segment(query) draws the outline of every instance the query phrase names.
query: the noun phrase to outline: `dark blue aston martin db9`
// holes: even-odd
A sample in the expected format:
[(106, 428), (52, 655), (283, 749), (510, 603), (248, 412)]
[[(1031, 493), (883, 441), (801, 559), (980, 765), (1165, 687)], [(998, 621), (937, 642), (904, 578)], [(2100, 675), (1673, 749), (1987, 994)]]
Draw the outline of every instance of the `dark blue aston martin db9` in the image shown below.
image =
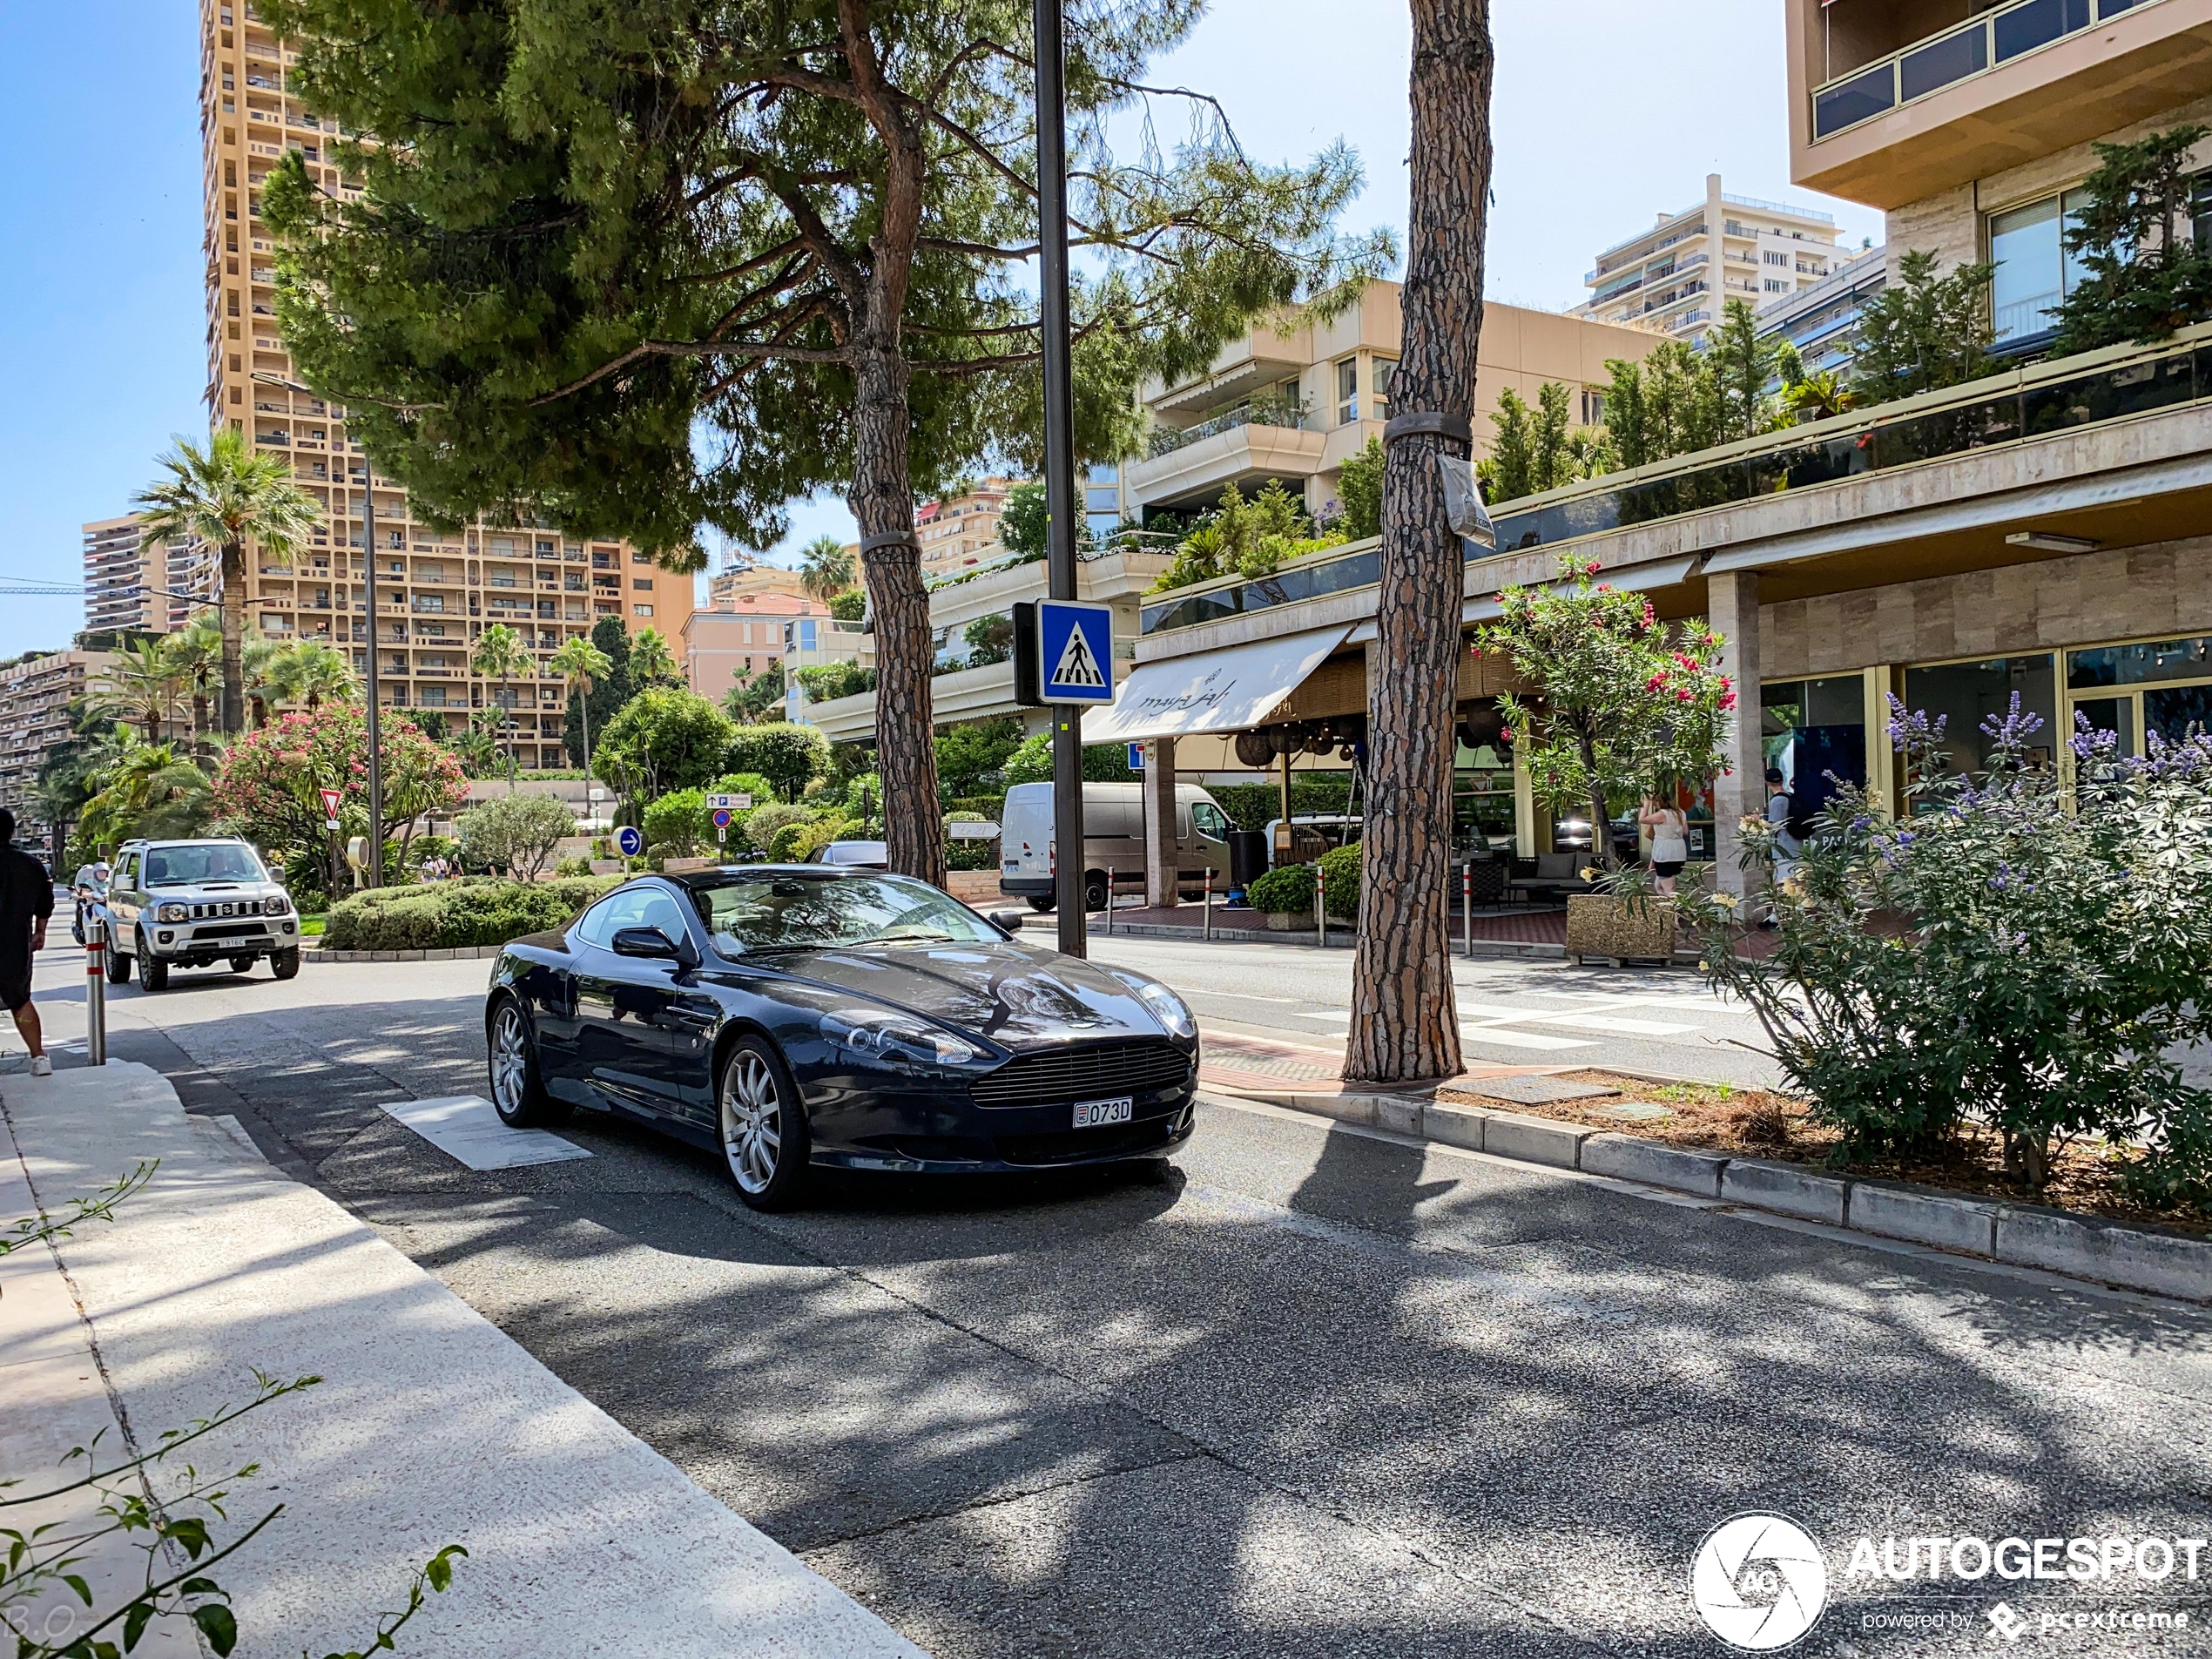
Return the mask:
[(1194, 1015), (1171, 990), (1148, 977), (1028, 945), (935, 888), (904, 877), (816, 866), (748, 867), (632, 880), (591, 907), (566, 929), (510, 942), (494, 968), (486, 1004), (492, 1096), (502, 1120), (515, 1126), (557, 1123), (577, 1105), (627, 1113), (720, 1153), (745, 1202), (759, 1209), (793, 1203), (811, 1166), (924, 1173), (1028, 1170), (1159, 1157), (1189, 1138), (1199, 1047)]

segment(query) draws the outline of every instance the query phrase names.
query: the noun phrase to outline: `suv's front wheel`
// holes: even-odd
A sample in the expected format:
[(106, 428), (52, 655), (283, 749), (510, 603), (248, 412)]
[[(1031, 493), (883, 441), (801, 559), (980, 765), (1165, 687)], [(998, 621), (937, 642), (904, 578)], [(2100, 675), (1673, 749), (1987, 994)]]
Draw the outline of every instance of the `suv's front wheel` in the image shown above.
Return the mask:
[(153, 955), (147, 947), (142, 929), (136, 935), (136, 958), (140, 983), (147, 993), (157, 993), (165, 990), (168, 981), (169, 964)]
[(111, 942), (106, 951), (106, 976), (110, 983), (119, 986), (127, 983), (131, 977), (132, 958)]
[(270, 959), (274, 975), (280, 981), (297, 977), (300, 968), (301, 957), (300, 947), (294, 946), (273, 952)]

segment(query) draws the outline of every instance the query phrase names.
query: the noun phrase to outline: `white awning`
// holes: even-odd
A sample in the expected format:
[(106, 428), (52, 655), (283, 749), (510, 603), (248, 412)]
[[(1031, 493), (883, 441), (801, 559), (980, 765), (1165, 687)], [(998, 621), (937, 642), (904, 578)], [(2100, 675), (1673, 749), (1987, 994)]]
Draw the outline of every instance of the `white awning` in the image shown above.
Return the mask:
[(1113, 705), (1087, 711), (1082, 725), (1084, 744), (1141, 741), (1189, 734), (1240, 731), (1260, 724), (1343, 643), (1349, 628), (1339, 626), (1137, 665), (1117, 689)]

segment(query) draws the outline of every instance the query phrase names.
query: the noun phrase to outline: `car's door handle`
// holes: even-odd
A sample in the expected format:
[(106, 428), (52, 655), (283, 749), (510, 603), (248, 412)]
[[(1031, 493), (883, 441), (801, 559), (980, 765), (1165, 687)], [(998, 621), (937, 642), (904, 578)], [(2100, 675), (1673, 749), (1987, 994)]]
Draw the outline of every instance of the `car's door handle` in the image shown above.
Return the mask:
[(691, 1008), (678, 1003), (669, 1009), (669, 1016), (671, 1021), (698, 1028), (704, 1028), (713, 1023), (717, 1016), (713, 1011)]

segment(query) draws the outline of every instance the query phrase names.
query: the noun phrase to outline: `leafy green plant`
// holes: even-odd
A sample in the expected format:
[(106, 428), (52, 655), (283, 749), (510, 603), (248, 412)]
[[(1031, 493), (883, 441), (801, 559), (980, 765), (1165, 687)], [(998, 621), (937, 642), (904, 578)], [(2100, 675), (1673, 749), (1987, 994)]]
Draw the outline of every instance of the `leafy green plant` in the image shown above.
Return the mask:
[[(1840, 788), (1775, 899), (1776, 949), (1757, 961), (1735, 954), (1732, 911), (1723, 895), (1683, 901), (1703, 930), (1706, 974), (1760, 1017), (1789, 1081), (1809, 1097), (1813, 1118), (1843, 1131), (1844, 1157), (1929, 1152), (1975, 1124), (2002, 1136), (2008, 1165), (2031, 1190), (2044, 1185), (2057, 1152), (2079, 1136), (2102, 1137), (2136, 1196), (2150, 1203), (2212, 1203), (2212, 1092), (2186, 1082), (2173, 1053), (2212, 1034), (2212, 738), (2168, 745), (2152, 736), (2147, 758), (2122, 758), (2114, 738), (2078, 721), (2074, 798), (2030, 742), (2042, 725), (2014, 696), (2009, 713), (1986, 721), (1991, 765), (1979, 774), (1952, 772), (1942, 748), (1943, 724), (1892, 701), (1890, 735), (1902, 755), (1911, 813), (1893, 821), (1857, 786)], [(1747, 868), (1773, 857), (1776, 826), (1748, 818), (1742, 827)]]
[(877, 685), (875, 671), (854, 662), (834, 662), (802, 666), (795, 671), (795, 678), (810, 702), (827, 701), (873, 691)]
[(692, 856), (701, 843), (711, 839), (711, 832), (704, 790), (691, 789), (667, 793), (645, 807), (642, 826), (649, 847), (658, 856)]
[(817, 815), (812, 809), (796, 803), (779, 801), (769, 801), (755, 807), (743, 819), (744, 833), (746, 840), (756, 851), (765, 856), (769, 854), (778, 833), (789, 826), (811, 823)]
[(1348, 921), (1357, 918), (1362, 873), (1362, 855), (1360, 845), (1356, 842), (1325, 852), (1318, 862), (1326, 912), (1330, 918)]
[[(62, 1459), (65, 1480), (24, 1494), (22, 1476), (0, 1480), (0, 1629), (14, 1637), (14, 1659), (117, 1659), (135, 1649), (156, 1621), (182, 1620), (219, 1659), (233, 1652), (241, 1634), (226, 1590), (211, 1574), (285, 1513), (280, 1502), (227, 1542), (217, 1539), (233, 1484), (258, 1475), (260, 1465), (250, 1461), (226, 1475), (205, 1475), (182, 1454), (192, 1444), (257, 1411), (321, 1383), (315, 1375), (280, 1382), (256, 1370), (253, 1397), (179, 1429), (164, 1430), (153, 1449), (112, 1457), (104, 1452), (105, 1429)], [(116, 1205), (143, 1190), (158, 1170), (158, 1161), (141, 1162), (130, 1175), (45, 1215), (17, 1220), (0, 1234), (0, 1255), (67, 1238), (86, 1221), (112, 1220)], [(404, 1610), (381, 1617), (370, 1650), (395, 1651), (395, 1635), (423, 1605), (425, 1589), (442, 1594), (465, 1548), (448, 1544), (415, 1573)], [(136, 1547), (145, 1558), (140, 1583), (119, 1604), (102, 1608), (82, 1567), (113, 1548), (113, 1540)], [(10, 1511), (50, 1507), (75, 1495), (79, 1508), (94, 1500), (85, 1520), (6, 1525)], [(158, 1501), (149, 1479), (157, 1470), (167, 1477)], [(79, 1615), (62, 1597), (64, 1591), (84, 1608)], [(357, 1650), (326, 1659), (364, 1659)], [(53, 1614), (71, 1615), (57, 1631)]]
[[(1500, 698), (1500, 711), (1538, 799), (1551, 807), (1586, 810), (1595, 826), (1609, 822), (1612, 799), (1672, 793), (1682, 784), (1698, 788), (1726, 768), (1722, 744), (1737, 699), (1731, 679), (1716, 667), (1723, 641), (1702, 620), (1667, 626), (1658, 622), (1649, 599), (1593, 580), (1600, 567), (1564, 558), (1561, 584), (1541, 590), (1509, 586), (1500, 594), (1502, 617), (1479, 631), (1474, 649), (1506, 658), (1529, 690)], [(1608, 869), (1618, 861), (1609, 835), (1600, 834), (1596, 860)]]
[(963, 630), (962, 639), (967, 650), (967, 665), (972, 667), (995, 664), (1011, 659), (1014, 647), (1014, 626), (1010, 617), (1004, 613), (995, 613), (972, 620)]
[(1386, 462), (1385, 452), (1379, 437), (1370, 437), (1364, 447), (1344, 462), (1339, 475), (1338, 493), (1341, 513), (1338, 526), (1350, 541), (1379, 535), (1383, 484)]
[(1226, 488), (1216, 509), (1184, 539), (1174, 562), (1153, 584), (1154, 592), (1237, 572), (1253, 578), (1269, 575), (1284, 564), (1342, 544), (1349, 538), (1341, 529), (1317, 535), (1301, 501), (1271, 479), (1248, 502), (1234, 483)]
[(1010, 716), (954, 726), (937, 738), (935, 745), (941, 793), (948, 799), (974, 794), (999, 781), (1008, 759), (1021, 750), (1026, 739), (1019, 719)]
[(826, 768), (828, 759), (828, 741), (817, 728), (776, 720), (737, 729), (725, 746), (720, 770), (736, 772), (750, 772), (766, 779), (776, 794), (786, 800), (795, 800)]
[[(1052, 781), (1054, 774), (1050, 733), (1039, 732), (1025, 739), (1003, 762), (1000, 768), (1000, 779), (1008, 788), (1019, 784)], [(1086, 781), (1135, 781), (1139, 776), (1127, 765), (1125, 744), (1087, 745), (1082, 751), (1082, 776)]]
[(1962, 264), (1938, 277), (1935, 253), (1912, 249), (1899, 256), (1895, 280), (1863, 303), (1853, 367), (1853, 388), (1862, 404), (1878, 404), (1969, 381), (1988, 372), (1987, 348), (1993, 337), (1988, 293), (1995, 266), (1986, 262)]
[(2191, 156), (2212, 128), (2189, 124), (2128, 144), (2092, 145), (2101, 165), (2082, 184), (2087, 204), (2074, 211), (2064, 237), (2067, 252), (2077, 256), (2088, 274), (2078, 280), (2055, 313), (2054, 354), (2065, 354), (2128, 341), (2156, 341), (2212, 314), (2212, 247), (2191, 233), (2196, 179)]
[(622, 875), (515, 882), (478, 877), (423, 886), (370, 889), (334, 903), (327, 921), (326, 943), (332, 949), (447, 949), (502, 944), (512, 939), (565, 927), (585, 906), (621, 884)]
[(1246, 900), (1252, 909), (1270, 914), (1311, 914), (1314, 900), (1314, 873), (1312, 865), (1297, 864), (1272, 869), (1254, 879), (1246, 887)]
[(469, 865), (499, 870), (523, 881), (534, 880), (548, 866), (561, 840), (576, 833), (576, 820), (567, 806), (550, 797), (532, 793), (498, 796), (464, 811), (456, 821), (462, 856)]

